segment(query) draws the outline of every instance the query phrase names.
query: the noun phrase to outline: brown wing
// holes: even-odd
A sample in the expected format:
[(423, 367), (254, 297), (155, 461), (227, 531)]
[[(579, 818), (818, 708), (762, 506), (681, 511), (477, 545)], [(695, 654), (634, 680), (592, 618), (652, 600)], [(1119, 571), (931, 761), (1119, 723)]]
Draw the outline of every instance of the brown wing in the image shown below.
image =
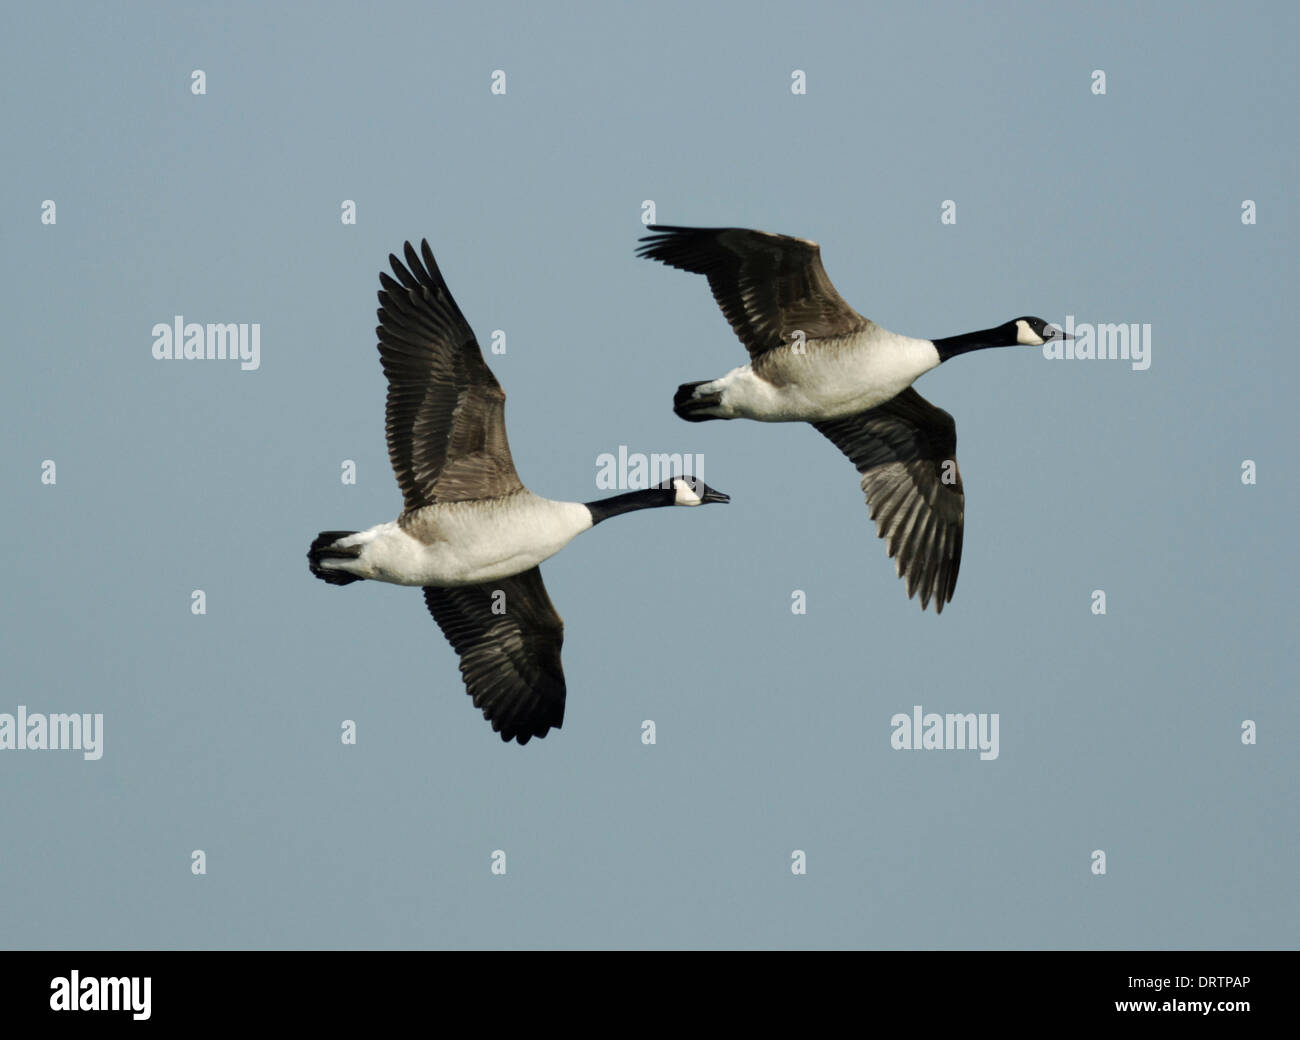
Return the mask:
[(523, 488), (510, 455), (504, 420), (505, 393), (487, 365), (470, 327), (448, 290), (426, 240), (421, 245), (423, 261), (409, 242), (405, 245), (406, 267), (392, 254), (389, 258), (396, 280), (380, 272), (378, 348), (388, 384), (386, 427), (389, 456), (404, 497), (406, 513), (432, 503), (498, 497)]
[(460, 658), (460, 668), (468, 693), (504, 741), (517, 740), (521, 745), (563, 724), (566, 688), (561, 661), (563, 624), (547, 593), (538, 567), (495, 582), (452, 588), (424, 587), (424, 595), (430, 612)]
[(823, 268), (818, 244), (808, 240), (739, 228), (694, 228), (650, 225), (651, 235), (642, 238), (638, 256), (657, 260), (674, 267), (707, 276), (714, 298), (753, 359), (790, 341), (795, 331), (802, 331), (806, 339), (836, 337), (866, 330), (872, 323), (855, 311), (837, 292)]
[(964, 495), (955, 457), (956, 435), (952, 415), (930, 403), (910, 387), (885, 404), (843, 419), (812, 423), (856, 465), (878, 536), (887, 541), (889, 557), (896, 559), (898, 576), (906, 578), (909, 599), (919, 590), (923, 610), (933, 597), (937, 613), (952, 599), (961, 558), (964, 515)]

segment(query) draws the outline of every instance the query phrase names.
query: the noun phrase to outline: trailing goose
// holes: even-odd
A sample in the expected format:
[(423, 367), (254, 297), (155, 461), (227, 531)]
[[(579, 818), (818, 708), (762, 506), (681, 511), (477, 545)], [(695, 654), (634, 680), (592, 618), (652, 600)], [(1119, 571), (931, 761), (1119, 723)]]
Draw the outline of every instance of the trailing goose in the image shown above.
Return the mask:
[(912, 388), (913, 381), (942, 362), (974, 350), (1071, 338), (1037, 317), (1022, 317), (993, 328), (935, 340), (913, 338), (890, 332), (859, 314), (836, 292), (823, 267), (817, 242), (741, 228), (697, 228), (651, 225), (637, 255), (707, 277), (715, 299), (752, 360), (717, 379), (683, 384), (674, 397), (674, 412), (687, 421), (745, 418), (767, 422), (808, 421), (855, 464), (873, 521), (912, 597), (919, 593), (922, 610), (933, 600), (938, 613), (953, 596), (961, 556), (965, 497), (955, 457), (955, 420)]
[(564, 626), (546, 591), (538, 565), (584, 531), (609, 518), (640, 509), (728, 502), (728, 497), (690, 476), (671, 478), (660, 485), (584, 504), (543, 499), (525, 489), (516, 472), (506, 437), (503, 390), (491, 372), (425, 241), (419, 256), (408, 241), (404, 265), (390, 253), (394, 278), (380, 272), (378, 350), (388, 384), (386, 423), (388, 452), (405, 502), (399, 519), (360, 531), (324, 531), (312, 542), (308, 555), (311, 573), (331, 584), (343, 585), (364, 579), (422, 587), (427, 607), (458, 655), (466, 689), (503, 740), (525, 743), (563, 724), (566, 688), (560, 657)]

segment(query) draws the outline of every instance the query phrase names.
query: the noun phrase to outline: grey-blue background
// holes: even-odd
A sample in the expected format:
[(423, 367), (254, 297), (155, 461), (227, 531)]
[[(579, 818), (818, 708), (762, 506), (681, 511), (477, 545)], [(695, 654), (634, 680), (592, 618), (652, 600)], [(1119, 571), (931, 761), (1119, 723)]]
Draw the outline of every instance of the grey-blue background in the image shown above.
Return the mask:
[[(0, 753), (0, 943), (8, 947), (1295, 947), (1298, 937), (1295, 678), (1296, 352), (1297, 15), (1293, 4), (689, 4), (8, 5), (0, 38), (3, 143), (3, 689), (0, 710), (104, 712), (106, 753)], [(510, 440), (522, 479), (543, 496), (590, 500), (601, 451), (704, 452), (706, 480), (733, 495), (731, 507), (630, 516), (586, 535), (543, 568), (567, 627), (565, 728), (524, 748), (503, 745), (464, 695), (454, 657), (414, 590), (313, 581), (303, 555), (315, 532), (391, 520), (401, 504), (384, 449), (373, 296), (388, 251), (426, 235), (481, 343), (503, 328), (509, 351), (489, 360), (508, 392)], [(1153, 364), (1047, 361), (1032, 348), (964, 357), (921, 379), (920, 391), (956, 416), (968, 502), (965, 553), (956, 599), (940, 618), (909, 601), (870, 525), (852, 467), (810, 427), (680, 423), (669, 409), (678, 382), (713, 377), (746, 360), (700, 279), (633, 258), (645, 199), (664, 223), (747, 225), (816, 238), (840, 292), (887, 329), (928, 337), (982, 328), (1019, 315), (1152, 324)], [(889, 717), (920, 703), (928, 710), (1001, 714), (1001, 758), (891, 750)], [(150, 328), (175, 316), (262, 325), (262, 367), (153, 360)], [(1241, 225), (1241, 200), (1258, 202), (1258, 226)], [(808, 876), (791, 875), (791, 850), (807, 851)], [(359, 743), (340, 744), (341, 720), (357, 720)], [(1091, 590), (1107, 591), (1108, 615), (1090, 614)], [(1258, 722), (1258, 746), (1241, 745), (1242, 720)], [(493, 849), (507, 851), (508, 875), (488, 872)], [(344, 458), (358, 461), (358, 485), (339, 482)], [(942, 200), (958, 202), (958, 224), (940, 225)], [(57, 486), (40, 484), (41, 460), (56, 460)], [(1091, 850), (1107, 851), (1108, 875), (1092, 876)], [(342, 200), (357, 201), (358, 225), (340, 224)], [(791, 70), (807, 72), (808, 95), (791, 95)], [(191, 875), (191, 850), (207, 852), (208, 875)], [(1258, 462), (1258, 486), (1240, 482), (1244, 458)], [(57, 201), (57, 226), (40, 224), (43, 199)], [(506, 70), (508, 94), (489, 93), (492, 70)], [(194, 68), (207, 72), (207, 96), (189, 92)], [(190, 614), (194, 588), (206, 590), (208, 614)], [(657, 722), (658, 744), (639, 742), (643, 719)], [(1107, 95), (1091, 93), (1091, 70), (1106, 70)]]

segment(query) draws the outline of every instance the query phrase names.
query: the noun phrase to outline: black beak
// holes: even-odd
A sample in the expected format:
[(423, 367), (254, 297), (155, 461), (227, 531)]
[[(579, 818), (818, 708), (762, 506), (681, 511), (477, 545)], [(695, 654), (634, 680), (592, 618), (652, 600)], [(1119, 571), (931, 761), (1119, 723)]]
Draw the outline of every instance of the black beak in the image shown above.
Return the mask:
[(730, 502), (730, 496), (724, 493), (709, 488), (702, 497), (702, 503), (720, 503), (725, 504)]
[(1076, 338), (1075, 336), (1053, 328), (1048, 329), (1054, 334), (1046, 341), (1051, 342), (1061, 340), (1072, 340)]

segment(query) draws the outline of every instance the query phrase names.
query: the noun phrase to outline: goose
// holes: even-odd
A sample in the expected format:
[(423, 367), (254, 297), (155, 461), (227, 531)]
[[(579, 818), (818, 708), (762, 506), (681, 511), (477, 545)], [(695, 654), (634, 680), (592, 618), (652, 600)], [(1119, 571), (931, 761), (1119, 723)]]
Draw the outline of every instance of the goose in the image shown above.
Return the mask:
[(409, 241), (404, 247), (405, 265), (390, 253), (393, 277), (380, 272), (378, 348), (388, 387), (386, 406), (387, 449), (405, 504), (399, 518), (361, 531), (323, 531), (312, 541), (308, 557), (311, 574), (335, 586), (366, 580), (422, 587), (426, 606), (458, 656), (466, 690), (503, 741), (523, 744), (562, 725), (567, 691), (560, 658), (564, 626), (545, 588), (538, 565), (562, 549), (577, 535), (610, 518), (642, 509), (729, 502), (729, 497), (690, 475), (670, 478), (656, 486), (586, 503), (555, 501), (536, 496), (522, 484), (511, 457), (504, 420), (505, 393), (485, 361), (475, 335), (449, 292), (426, 239), (418, 256)]
[(953, 416), (925, 400), (911, 385), (920, 375), (955, 357), (979, 349), (1018, 345), (1038, 346), (1052, 339), (1073, 339), (1037, 317), (1023, 316), (992, 328), (934, 340), (913, 338), (888, 331), (855, 311), (837, 292), (822, 266), (819, 244), (811, 240), (741, 228), (700, 228), (651, 224), (639, 242), (638, 256), (707, 277), (712, 294), (752, 360), (716, 379), (682, 384), (674, 396), (674, 413), (689, 422), (743, 418), (766, 422), (809, 422), (856, 466), (871, 518), (912, 598), (919, 593), (922, 611), (933, 600), (937, 614), (952, 599), (961, 558), (965, 494), (955, 457), (956, 437)]

